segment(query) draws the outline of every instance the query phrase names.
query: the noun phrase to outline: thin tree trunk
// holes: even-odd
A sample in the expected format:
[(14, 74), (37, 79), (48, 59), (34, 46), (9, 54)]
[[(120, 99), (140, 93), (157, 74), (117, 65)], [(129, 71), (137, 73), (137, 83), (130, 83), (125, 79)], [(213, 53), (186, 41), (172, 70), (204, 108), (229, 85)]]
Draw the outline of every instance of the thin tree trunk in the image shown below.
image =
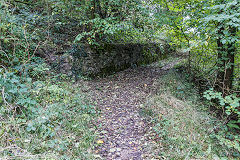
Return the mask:
[[(224, 31), (224, 27), (221, 27), (218, 32), (219, 37), (217, 41), (218, 51), (218, 66), (217, 81), (215, 85), (215, 89), (223, 94), (223, 96), (225, 96), (230, 93), (231, 88), (232, 90), (233, 84), (234, 65), (234, 58), (236, 50), (235, 45), (236, 44), (228, 42), (227, 46), (222, 43), (222, 38), (219, 38), (225, 36), (223, 32)], [(236, 32), (236, 28), (230, 27), (229, 32), (230, 30), (231, 36), (235, 36)]]

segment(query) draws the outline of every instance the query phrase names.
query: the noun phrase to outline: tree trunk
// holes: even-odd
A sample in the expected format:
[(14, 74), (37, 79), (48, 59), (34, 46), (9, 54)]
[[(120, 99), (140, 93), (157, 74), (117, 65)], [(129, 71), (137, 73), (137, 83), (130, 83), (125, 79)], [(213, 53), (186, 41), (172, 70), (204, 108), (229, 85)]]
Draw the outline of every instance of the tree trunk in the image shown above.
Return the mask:
[[(224, 31), (224, 27), (221, 27), (218, 32), (218, 34), (219, 38), (217, 39), (218, 53), (218, 67), (217, 80), (215, 85), (215, 89), (219, 92), (220, 92), (225, 96), (230, 93), (231, 90), (233, 86), (232, 86), (234, 70), (234, 58), (236, 50), (235, 45), (234, 43), (230, 42), (226, 43), (228, 44), (223, 44), (222, 41), (222, 37), (224, 37), (225, 36), (223, 32)], [(231, 34), (231, 36), (235, 36), (236, 34), (236, 28), (232, 27), (228, 27), (230, 28), (229, 30)]]

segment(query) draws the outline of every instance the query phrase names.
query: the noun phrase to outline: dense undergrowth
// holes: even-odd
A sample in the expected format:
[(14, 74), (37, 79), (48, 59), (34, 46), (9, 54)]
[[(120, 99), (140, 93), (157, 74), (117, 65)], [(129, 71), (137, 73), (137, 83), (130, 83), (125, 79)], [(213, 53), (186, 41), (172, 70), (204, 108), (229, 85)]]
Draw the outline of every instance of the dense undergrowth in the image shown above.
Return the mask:
[(12, 158), (23, 159), (92, 159), (91, 151), (95, 138), (95, 126), (90, 122), (97, 116), (97, 110), (90, 102), (85, 93), (81, 92), (82, 86), (79, 84), (74, 84), (65, 74), (57, 74), (51, 71), (47, 64), (42, 59), (38, 59), (38, 61), (32, 61), (26, 68), (28, 72), (20, 76), (16, 70), (11, 68), (2, 68), (0, 76), (0, 84), (2, 95), (0, 99), (1, 106), (0, 111), (0, 157), (4, 159)]
[[(0, 0), (0, 107), (0, 158), (36, 159), (40, 158), (51, 159), (92, 159), (91, 151), (95, 137), (94, 126), (90, 123), (97, 115), (97, 111), (88, 98), (87, 93), (80, 92), (83, 86), (73, 84), (72, 80), (67, 75), (54, 73), (45, 61), (35, 55), (48, 57), (50, 52), (59, 53), (65, 52), (67, 48), (75, 43), (80, 42), (96, 45), (99, 40), (106, 42), (144, 42), (157, 41), (163, 38), (167, 40), (171, 39), (172, 43), (188, 51), (190, 57), (186, 61), (189, 65), (190, 72), (179, 72), (175, 69), (158, 80), (161, 85), (159, 95), (149, 99), (147, 107), (148, 113), (160, 113), (158, 114), (151, 114), (157, 135), (161, 137), (158, 142), (160, 147), (165, 146), (161, 156), (174, 159), (194, 158), (199, 159), (212, 159), (216, 157), (239, 158), (240, 145), (239, 128), (240, 121), (239, 102), (239, 58), (239, 30), (234, 37), (225, 30), (223, 35), (216, 34), (220, 28), (217, 24), (227, 25), (229, 21), (234, 24), (224, 27), (228, 29), (238, 24), (239, 18), (238, 8), (233, 12), (234, 7), (228, 7), (229, 14), (222, 14), (218, 17), (212, 17), (226, 6), (236, 6), (240, 3), (233, 0), (223, 5), (210, 1), (203, 3), (199, 1), (182, 1), (176, 2), (154, 1), (160, 7), (143, 4), (134, 1), (129, 4), (124, 0), (124, 8), (119, 1), (101, 1), (100, 5), (106, 12), (108, 18), (100, 18), (99, 12), (91, 1), (66, 1), (58, 0), (36, 1), (26, 1)], [(219, 53), (216, 41), (221, 36), (226, 37), (221, 42), (225, 45), (233, 41), (236, 48), (232, 91), (226, 96), (213, 90), (221, 61), (218, 57)], [(207, 79), (204, 90), (201, 90), (204, 100), (197, 94), (198, 90), (187, 80), (202, 80)], [(217, 114), (209, 116), (209, 108), (213, 109), (210, 111)], [(151, 12), (152, 8), (161, 12)], [(151, 104), (157, 104), (153, 109)], [(150, 14), (154, 15), (152, 20)]]
[[(159, 149), (159, 157), (169, 159), (238, 159), (240, 156), (239, 140), (240, 141), (238, 128), (232, 127), (230, 125), (226, 125), (229, 121), (229, 117), (222, 112), (220, 115), (215, 109), (211, 110), (212, 106), (216, 105), (215, 103), (211, 103), (199, 95), (199, 87), (193, 82), (189, 81), (189, 77), (188, 73), (184, 71), (183, 65), (184, 61), (182, 61), (165, 75), (159, 78), (156, 84), (159, 88), (157, 95), (149, 98), (144, 107), (142, 107), (142, 111), (146, 116), (150, 118), (153, 124), (154, 135), (153, 139), (155, 139)], [(160, 62), (160, 67), (172, 61), (176, 60), (176, 58), (171, 58), (166, 61)]]
[[(127, 32), (115, 32), (118, 25), (122, 25), (117, 18), (109, 18), (103, 21), (97, 17), (93, 20), (89, 21), (89, 15), (92, 9), (92, 2), (88, 1), (63, 1), (59, 0), (39, 1), (24, 1), (0, 0), (0, 89), (1, 93), (0, 100), (0, 157), (3, 159), (13, 158), (11, 159), (94, 159), (91, 150), (94, 146), (95, 134), (95, 126), (91, 123), (97, 116), (97, 111), (88, 98), (87, 93), (80, 92), (84, 86), (73, 84), (72, 80), (66, 75), (62, 74), (58, 74), (52, 70), (47, 61), (38, 57), (39, 56), (46, 59), (53, 54), (64, 53), (68, 47), (74, 44), (74, 39), (78, 40), (77, 34), (84, 34), (84, 27), (88, 33), (93, 33), (93, 37), (85, 35), (82, 38), (91, 44), (95, 42), (96, 36), (104, 31), (106, 35), (110, 35), (121, 40), (125, 38), (124, 35), (139, 40), (146, 36), (145, 32), (137, 37), (142, 30), (135, 32), (131, 19), (131, 14), (123, 14), (129, 17), (127, 22), (123, 24), (127, 27), (120, 29)], [(108, 6), (112, 11), (120, 5), (113, 0)], [(94, 24), (92, 31), (88, 29)], [(131, 5), (131, 10), (134, 10), (134, 5)], [(121, 34), (120, 38), (114, 36)], [(109, 15), (113, 15), (110, 11)]]

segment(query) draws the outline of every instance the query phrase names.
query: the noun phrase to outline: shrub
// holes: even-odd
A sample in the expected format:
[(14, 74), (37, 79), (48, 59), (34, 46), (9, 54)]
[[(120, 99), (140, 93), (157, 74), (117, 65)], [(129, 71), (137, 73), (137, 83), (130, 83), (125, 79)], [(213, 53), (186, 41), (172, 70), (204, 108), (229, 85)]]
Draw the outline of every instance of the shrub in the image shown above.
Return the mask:
[[(219, 105), (215, 107), (222, 108), (222, 109), (230, 119), (230, 120), (227, 121), (227, 126), (224, 126), (225, 129), (220, 131), (215, 137), (220, 141), (220, 143), (225, 145), (236, 150), (236, 151), (239, 151), (234, 153), (237, 154), (234, 156), (240, 156), (240, 137), (238, 134), (240, 131), (240, 98), (235, 94), (233, 94), (223, 97), (221, 92), (215, 92), (212, 88), (208, 90), (204, 92), (204, 96), (208, 101), (214, 100)], [(214, 103), (215, 105), (217, 104), (215, 103)]]

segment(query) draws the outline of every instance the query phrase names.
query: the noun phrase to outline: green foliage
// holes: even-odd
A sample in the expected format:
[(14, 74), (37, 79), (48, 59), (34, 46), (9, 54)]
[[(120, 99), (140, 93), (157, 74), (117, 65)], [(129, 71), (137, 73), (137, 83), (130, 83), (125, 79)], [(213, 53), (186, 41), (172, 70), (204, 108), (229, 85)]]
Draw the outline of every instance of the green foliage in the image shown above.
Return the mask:
[[(67, 45), (74, 43), (87, 43), (93, 46), (97, 46), (103, 42), (158, 42), (164, 39), (188, 53), (188, 68), (195, 76), (207, 79), (208, 85), (214, 87), (216, 80), (216, 76), (234, 66), (234, 72), (231, 78), (233, 82), (233, 89), (239, 90), (239, 81), (240, 73), (239, 64), (240, 60), (239, 51), (240, 8), (238, 0), (218, 0), (214, 1), (186, 0), (155, 0), (150, 2), (133, 0), (85, 0), (81, 1), (71, 0), (50, 0), (32, 1), (22, 0), (18, 1), (10, 0), (0, 0), (0, 86), (1, 90), (0, 103), (0, 139), (0, 143), (4, 151), (0, 153), (4, 157), (17, 155), (17, 151), (10, 147), (14, 144), (28, 152), (23, 154), (31, 157), (22, 157), (26, 159), (42, 158), (49, 159), (68, 159), (93, 159), (87, 149), (92, 147), (94, 140), (94, 131), (91, 121), (98, 113), (95, 107), (89, 103), (77, 87), (71, 89), (72, 85), (66, 75), (55, 75), (45, 62), (35, 57), (39, 47), (43, 47), (45, 43), (58, 50), (65, 50)], [(156, 124), (154, 131), (163, 139), (166, 146), (172, 147), (172, 151), (176, 151), (176, 146), (181, 146), (180, 150), (187, 153), (180, 152), (179, 156), (175, 154), (172, 158), (184, 158), (198, 156), (206, 158), (213, 158), (212, 147), (209, 143), (204, 141), (206, 133), (203, 126), (190, 117), (184, 119), (187, 110), (182, 110), (181, 104), (178, 104), (179, 110), (175, 115), (168, 115)], [(217, 107), (223, 109), (227, 115), (236, 118), (229, 121), (225, 127), (214, 136), (222, 144), (239, 152), (239, 136), (235, 133), (239, 133), (239, 95), (224, 95), (213, 90), (209, 90), (204, 93), (206, 99), (217, 101)], [(162, 90), (171, 92), (180, 100), (184, 101), (196, 91), (192, 89), (192, 84), (184, 82), (180, 83), (170, 79)], [(194, 129), (186, 136), (183, 132), (190, 129), (185, 126), (176, 126), (187, 121)], [(198, 144), (191, 140), (191, 134), (199, 135), (194, 131), (198, 131), (202, 136), (197, 140)], [(229, 62), (229, 55), (235, 55), (235, 61)], [(154, 115), (152, 110), (146, 109), (145, 113)], [(166, 98), (163, 103), (169, 106), (169, 102)], [(193, 113), (197, 113), (189, 107), (186, 108)], [(197, 97), (191, 97), (192, 101), (196, 101)], [(166, 109), (172, 110), (175, 108), (171, 106)], [(235, 157), (239, 156), (236, 151)], [(225, 75), (219, 77), (224, 79)], [(201, 117), (197, 117), (203, 122)], [(178, 134), (182, 136), (173, 136)]]
[(214, 137), (218, 140), (221, 145), (224, 145), (231, 149), (234, 149), (233, 154), (234, 157), (238, 157), (239, 159), (240, 155), (240, 148), (239, 144), (240, 138), (239, 134), (234, 134), (236, 133), (229, 131), (226, 127), (223, 129), (226, 129), (219, 132), (218, 133), (218, 134), (212, 136)]
[[(27, 107), (30, 108), (36, 105), (38, 103), (29, 96), (30, 94), (29, 92), (30, 86), (29, 86), (32, 80), (31, 78), (23, 79), (22, 79), (12, 72), (5, 71), (2, 69), (1, 68), (0, 82), (0, 86), (2, 89), (2, 97), (5, 101), (9, 103), (9, 105), (6, 107), (11, 107), (8, 109), (14, 109), (12, 105), (10, 105), (10, 104), (14, 104), (19, 105), (23, 107)], [(4, 108), (7, 109), (9, 108)]]
[[(230, 115), (235, 117), (235, 119), (230, 120), (227, 124), (226, 129), (220, 132), (216, 137), (221, 143), (229, 147), (229, 148), (233, 148), (238, 151), (238, 156), (239, 158), (240, 150), (240, 142), (239, 144), (240, 136), (236, 134), (240, 131), (240, 125), (239, 127), (240, 121), (240, 98), (235, 95), (234, 94), (223, 97), (221, 92), (216, 92), (212, 89), (210, 89), (204, 92), (204, 96), (208, 101), (213, 100), (217, 101), (220, 106), (220, 108), (224, 108), (223, 109), (228, 116), (230, 116)], [(237, 130), (237, 133), (232, 132), (231, 130)]]
[[(1, 157), (11, 157), (15, 158), (17, 156), (24, 158), (34, 157), (37, 158), (53, 158), (57, 155), (62, 159), (67, 158), (80, 157), (83, 159), (89, 159), (92, 155), (87, 150), (92, 147), (95, 140), (94, 126), (91, 125), (91, 122), (96, 116), (98, 112), (94, 106), (90, 104), (85, 96), (80, 92), (78, 87), (72, 88), (68, 78), (64, 79), (50, 72), (48, 66), (43, 63), (37, 63), (27, 66), (30, 68), (25, 68), (26, 73), (25, 76), (20, 76), (10, 70), (1, 68), (0, 81), (1, 95), (0, 104), (1, 102), (0, 115), (2, 119), (0, 124), (1, 138), (0, 142), (2, 149), (0, 153)], [(20, 155), (18, 154), (17, 150), (24, 150), (27, 152)], [(13, 144), (17, 146), (17, 148), (10, 148)]]
[(143, 2), (135, 1), (128, 1), (124, 0), (118, 1), (101, 0), (97, 1), (91, 1), (91, 3), (85, 0), (85, 6), (81, 6), (80, 8), (85, 8), (86, 15), (88, 15), (88, 18), (85, 17), (85, 20), (78, 25), (85, 27), (85, 31), (81, 32), (75, 39), (75, 42), (83, 41), (87, 41), (91, 45), (97, 45), (103, 42), (127, 42), (131, 41), (147, 40), (151, 39), (153, 31), (153, 26), (154, 22), (150, 19), (145, 19), (150, 15), (150, 11), (148, 5)]
[(31, 5), (31, 2), (11, 1), (1, 0), (0, 3), (0, 59), (0, 63), (6, 66), (19, 66), (23, 64), (26, 64), (32, 60), (37, 51), (43, 43), (48, 38), (49, 32), (48, 25), (49, 27), (49, 16), (47, 16), (45, 10), (37, 9), (43, 3), (40, 1)]
[[(181, 48), (181, 50), (188, 53), (188, 70), (198, 77), (202, 77), (208, 80), (211, 86), (218, 85), (224, 83), (227, 85), (226, 81), (233, 81), (233, 90), (238, 90), (239, 64), (239, 49), (239, 7), (239, 2), (235, 0), (227, 1), (189, 1), (187, 0), (181, 1), (157, 0), (153, 1), (159, 11), (154, 14), (157, 20), (159, 20), (161, 27), (167, 37), (170, 37), (171, 41)], [(231, 74), (230, 68), (234, 67), (234, 76), (230, 76), (224, 80), (218, 77), (222, 77), (224, 71), (228, 71), (227, 75)], [(229, 62), (234, 56), (237, 57), (234, 61)], [(218, 76), (217, 83), (216, 82), (216, 74)], [(219, 40), (222, 46), (219, 46)], [(228, 88), (232, 88), (230, 84)], [(225, 82), (218, 82), (223, 81)]]
[[(0, 107), (0, 116), (1, 120), (0, 125), (0, 143), (1, 147), (0, 157), (4, 159), (8, 158), (37, 159), (75, 159), (76, 157), (82, 159), (93, 159), (89, 151), (93, 146), (95, 136), (94, 127), (91, 122), (97, 114), (96, 108), (88, 102), (86, 97), (80, 91), (78, 87), (71, 88), (72, 84), (67, 76), (59, 75), (50, 71), (50, 67), (43, 60), (36, 57), (35, 56), (39, 48), (44, 46), (46, 41), (53, 46), (59, 43), (61, 39), (57, 37), (64, 27), (69, 26), (73, 28), (74, 24), (69, 25), (68, 17), (73, 24), (73, 20), (79, 18), (79, 12), (69, 12), (68, 2), (64, 1), (10, 1), (0, 0), (0, 61), (1, 65), (0, 76)], [(76, 1), (73, 5), (78, 4)]]
[(88, 44), (93, 45), (98, 45), (98, 43), (96, 39), (98, 35), (100, 39), (101, 37), (101, 41), (104, 41), (104, 37), (111, 35), (117, 32), (121, 28), (118, 28), (116, 22), (117, 24), (116, 18), (112, 17), (107, 18), (103, 19), (99, 18), (90, 19), (92, 20), (87, 20), (79, 24), (84, 26), (86, 25), (90, 25), (91, 23), (92, 27), (91, 30), (88, 32), (83, 32), (78, 35), (75, 39), (75, 42), (80, 42), (82, 39), (87, 37), (87, 40)]
[[(213, 91), (212, 87), (211, 89), (208, 90), (204, 92), (204, 97), (208, 100), (217, 100), (222, 107), (225, 107), (225, 113), (228, 115), (233, 114), (231, 113), (236, 114), (237, 114), (238, 119), (240, 120), (240, 113), (239, 109), (240, 105), (240, 98), (239, 98), (235, 95), (234, 94), (223, 97), (222, 94), (223, 93)], [(239, 126), (238, 129), (240, 129)]]
[[(188, 69), (194, 80), (198, 79), (203, 79), (203, 87), (210, 87), (217, 88), (219, 85), (222, 90), (222, 93), (214, 91), (213, 89), (204, 92), (204, 97), (209, 100), (217, 103), (210, 103), (217, 109), (223, 110), (230, 119), (228, 123), (221, 125), (222, 129), (214, 133), (212, 137), (216, 138), (219, 144), (227, 146), (233, 150), (232, 155), (238, 157), (239, 157), (239, 110), (239, 95), (235, 94), (227, 94), (226, 90), (233, 89), (231, 90), (239, 91), (239, 35), (239, 23), (240, 19), (239, 10), (240, 12), (239, 2), (235, 0), (227, 1), (187, 1), (180, 1), (156, 0), (155, 3), (159, 5), (158, 7), (160, 11), (156, 16), (162, 23), (162, 29), (172, 38), (172, 42), (176, 44), (188, 53)], [(177, 94), (174, 96), (181, 98), (187, 95), (185, 87), (179, 87), (175, 88), (169, 87)], [(230, 68), (234, 68), (232, 74)], [(223, 88), (227, 85), (227, 89)], [(231, 82), (233, 85), (231, 88)]]
[(217, 126), (224, 126), (223, 122), (209, 113), (208, 106), (202, 102), (197, 90), (192, 83), (189, 82), (185, 74), (180, 72), (176, 69), (174, 69), (159, 78), (155, 85), (159, 86), (159, 90), (157, 94), (148, 98), (148, 100), (143, 108), (145, 115), (153, 124), (150, 138), (156, 141), (158, 150), (157, 152), (159, 157), (163, 159), (232, 159), (237, 158), (237, 152), (227, 148), (225, 144), (215, 139), (218, 136), (222, 138), (225, 134), (217, 133), (213, 132)]

